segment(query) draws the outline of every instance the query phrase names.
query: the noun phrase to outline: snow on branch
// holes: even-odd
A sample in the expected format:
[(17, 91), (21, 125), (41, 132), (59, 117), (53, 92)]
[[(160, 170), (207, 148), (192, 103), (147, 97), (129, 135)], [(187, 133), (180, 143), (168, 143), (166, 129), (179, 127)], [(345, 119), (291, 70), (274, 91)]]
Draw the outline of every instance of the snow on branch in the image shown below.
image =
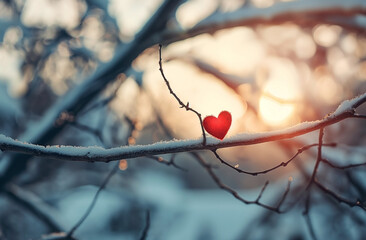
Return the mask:
[(245, 133), (236, 135), (222, 141), (211, 138), (207, 138), (206, 146), (202, 144), (202, 139), (186, 140), (181, 140), (163, 141), (148, 145), (125, 146), (107, 149), (100, 147), (52, 146), (43, 146), (19, 141), (0, 134), (0, 150), (14, 152), (29, 154), (34, 156), (47, 157), (55, 159), (75, 161), (107, 162), (116, 160), (171, 153), (186, 152), (198, 150), (213, 150), (236, 146), (252, 145), (267, 142), (293, 138), (325, 127), (336, 123), (348, 118), (356, 117), (355, 109), (366, 101), (366, 92), (352, 99), (342, 102), (335, 112), (320, 120), (309, 122), (304, 122), (292, 127), (280, 130), (253, 134)]

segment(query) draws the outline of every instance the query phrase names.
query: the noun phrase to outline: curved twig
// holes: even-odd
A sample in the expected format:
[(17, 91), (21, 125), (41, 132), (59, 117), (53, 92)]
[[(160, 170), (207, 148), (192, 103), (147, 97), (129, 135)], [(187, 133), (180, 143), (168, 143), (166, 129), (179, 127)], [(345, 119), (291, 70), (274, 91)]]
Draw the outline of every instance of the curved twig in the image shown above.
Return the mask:
[(163, 45), (159, 44), (159, 70), (170, 92), (178, 102), (181, 106), (181, 108), (185, 108), (187, 112), (188, 111), (191, 111), (195, 113), (199, 119), (202, 132), (203, 140), (202, 144), (203, 146), (206, 145), (206, 137), (201, 114), (197, 111), (189, 106), (189, 102), (186, 103), (188, 104), (184, 104), (181, 100), (174, 92), (171, 87), (169, 82), (166, 77), (163, 70), (162, 63), (162, 53), (161, 55), (162, 46)]
[(108, 183), (112, 176), (116, 173), (119, 168), (119, 164), (116, 164), (113, 169), (112, 169), (104, 180), (103, 182), (96, 193), (92, 201), (87, 210), (84, 214), (79, 220), (68, 233), (66, 237), (69, 238), (71, 237), (76, 230), (85, 220), (88, 217), (95, 205), (99, 195)]
[[(254, 171), (252, 172), (243, 170), (237, 167), (230, 164), (226, 161), (218, 154), (216, 150), (212, 150), (212, 151), (218, 160), (223, 164), (240, 173), (256, 176), (261, 174), (265, 174), (272, 171), (277, 169), (281, 167), (285, 167), (291, 162), (296, 159), (296, 157), (305, 151), (308, 150), (313, 147), (318, 146), (318, 144), (311, 144), (298, 149), (296, 153), (288, 160), (286, 162), (282, 162), (279, 164), (273, 167), (269, 168), (265, 170), (259, 171)], [(323, 146), (334, 147), (336, 146), (336, 143), (331, 143), (327, 144), (323, 144)]]
[(230, 187), (221, 182), (221, 181), (218, 176), (217, 176), (213, 170), (211, 165), (207, 163), (206, 162), (199, 154), (195, 153), (191, 153), (197, 160), (201, 165), (207, 171), (210, 176), (214, 181), (218, 187), (230, 193), (237, 199), (245, 204), (249, 204), (248, 205), (252, 204), (257, 205), (271, 211), (278, 213), (284, 213), (284, 212), (281, 208), (290, 190), (291, 182), (292, 181), (288, 181), (287, 187), (277, 205), (275, 206), (268, 205), (261, 202), (260, 201), (263, 194), (268, 184), (268, 180), (267, 183), (266, 181), (260, 192), (257, 198), (253, 201), (247, 200), (240, 196), (239, 193)]

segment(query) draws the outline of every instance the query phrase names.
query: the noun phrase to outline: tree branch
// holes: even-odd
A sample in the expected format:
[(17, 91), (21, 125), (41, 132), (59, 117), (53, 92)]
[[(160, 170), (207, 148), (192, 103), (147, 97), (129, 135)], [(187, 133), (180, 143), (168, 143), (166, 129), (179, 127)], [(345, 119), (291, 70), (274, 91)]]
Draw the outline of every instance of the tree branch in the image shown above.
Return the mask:
[[(28, 125), (26, 130), (19, 138), (20, 140), (39, 144), (49, 144), (55, 136), (59, 134), (66, 125), (66, 122), (59, 125), (55, 124), (61, 115), (65, 113), (75, 116), (86, 107), (86, 105), (105, 89), (108, 84), (116, 79), (119, 74), (125, 72), (131, 65), (132, 61), (148, 47), (152, 45), (147, 45), (147, 39), (151, 39), (157, 32), (162, 32), (171, 16), (171, 13), (174, 13), (177, 7), (181, 4), (181, 0), (165, 0), (157, 10), (135, 36), (134, 40), (128, 43), (120, 44), (116, 49), (114, 58), (109, 62), (105, 64), (101, 64), (93, 74), (76, 87), (72, 89), (46, 112), (44, 117), (38, 122)], [(9, 181), (26, 169), (27, 162), (29, 157), (22, 154), (17, 154), (5, 159), (11, 162), (0, 178), (0, 188)]]
[(91, 203), (88, 208), (84, 214), (80, 219), (67, 234), (66, 238), (71, 238), (71, 237), (78, 227), (84, 222), (91, 212), (95, 205), (99, 195), (108, 183), (112, 176), (117, 172), (119, 164), (116, 164), (106, 177), (101, 185), (98, 189)]
[(62, 146), (44, 146), (21, 142), (0, 134), (0, 151), (6, 151), (17, 152), (31, 155), (56, 159), (73, 161), (106, 162), (123, 159), (132, 158), (170, 153), (187, 152), (197, 150), (213, 150), (223, 148), (238, 146), (250, 145), (293, 138), (325, 127), (334, 124), (343, 120), (354, 116), (355, 112), (355, 108), (366, 102), (366, 92), (358, 97), (342, 102), (335, 112), (321, 120), (310, 122), (304, 122), (295, 126), (286, 129), (262, 133), (249, 134), (245, 133), (237, 135), (222, 141), (208, 137), (206, 145), (202, 145), (202, 139), (190, 140), (184, 140), (160, 142), (149, 145), (124, 146), (120, 147), (107, 149), (99, 147), (84, 147)]
[(254, 7), (241, 8), (232, 12), (216, 12), (199, 23), (190, 29), (176, 30), (167, 30), (157, 37), (157, 43), (160, 42), (165, 45), (173, 42), (180, 41), (206, 33), (214, 33), (220, 30), (230, 28), (241, 26), (254, 26), (266, 24), (279, 24), (291, 21), (302, 26), (314, 26), (321, 23), (337, 24), (364, 34), (365, 27), (354, 21), (338, 21), (341, 17), (352, 20), (358, 14), (365, 14), (366, 10), (366, 2), (358, 0), (324, 0), (320, 1), (316, 0), (299, 0), (294, 2), (283, 2), (277, 3), (267, 8), (252, 8)]
[(37, 196), (31, 192), (25, 190), (18, 186), (14, 184), (10, 184), (4, 189), (4, 193), (10, 198), (25, 208), (36, 216), (47, 225), (50, 231), (55, 232), (64, 232), (64, 226), (62, 226), (61, 221), (58, 217), (59, 215), (57, 211), (43, 201)]
[[(281, 163), (271, 168), (264, 170), (251, 172), (243, 170), (235, 166), (233, 166), (224, 160), (222, 158), (217, 152), (216, 150), (212, 150), (212, 151), (215, 155), (217, 159), (219, 159), (221, 163), (240, 173), (248, 174), (249, 175), (256, 176), (260, 174), (265, 174), (274, 170), (281, 167), (285, 167), (291, 162), (296, 159), (296, 157), (305, 151), (313, 147), (318, 146), (318, 144), (312, 144), (303, 147), (297, 150), (297, 151), (290, 159), (285, 162), (281, 162)], [(336, 146), (336, 143), (331, 143), (327, 144), (323, 144), (323, 146), (334, 147)]]
[(324, 158), (323, 157), (321, 161), (325, 163), (331, 167), (334, 168), (344, 170), (344, 169), (355, 168), (363, 166), (366, 166), (366, 162), (364, 163), (352, 164), (341, 166), (336, 165), (334, 164), (330, 161)]
[(214, 181), (218, 187), (230, 193), (237, 199), (245, 204), (254, 204), (262, 207), (268, 210), (278, 213), (282, 213), (285, 212), (280, 209), (284, 202), (287, 196), (290, 189), (291, 183), (291, 181), (288, 181), (287, 187), (276, 207), (261, 203), (260, 201), (263, 194), (268, 184), (268, 181), (265, 183), (260, 192), (257, 198), (253, 201), (247, 200), (240, 196), (237, 191), (234, 190), (230, 187), (221, 182), (221, 181), (218, 177), (213, 170), (211, 165), (206, 163), (206, 162), (199, 154), (195, 153), (191, 153), (192, 157), (193, 155), (201, 165), (207, 171), (210, 176)]
[(322, 148), (324, 132), (324, 128), (322, 128), (319, 130), (319, 134), (318, 151), (317, 158), (315, 166), (311, 177), (309, 183), (307, 187), (308, 190), (310, 186), (311, 186), (315, 179), (316, 175), (319, 165), (322, 160)]
[(317, 240), (317, 238), (314, 229), (313, 224), (310, 217), (310, 193), (308, 193), (305, 202), (305, 209), (303, 213), (303, 215), (305, 219), (308, 229), (313, 240)]
[(170, 92), (178, 102), (181, 106), (181, 108), (185, 108), (187, 112), (188, 111), (191, 111), (195, 113), (199, 119), (202, 132), (203, 140), (202, 145), (206, 145), (206, 137), (202, 119), (201, 114), (194, 109), (189, 106), (189, 102), (186, 104), (184, 104), (181, 100), (174, 92), (171, 87), (169, 82), (166, 77), (163, 70), (162, 63), (162, 55), (161, 53), (162, 45), (159, 45), (159, 70)]
[(164, 158), (156, 156), (145, 156), (148, 158), (156, 161), (160, 163), (164, 164), (168, 166), (172, 166), (182, 171), (183, 171), (187, 172), (188, 170), (176, 164), (174, 160), (175, 159), (175, 155), (173, 155), (169, 161), (164, 159)]
[(315, 178), (314, 182), (321, 190), (335, 199), (339, 202), (344, 203), (351, 207), (359, 207), (365, 211), (366, 211), (366, 206), (363, 205), (359, 200), (353, 201), (346, 199), (343, 197), (339, 195), (323, 185), (318, 181)]
[(146, 224), (143, 230), (142, 234), (140, 238), (140, 240), (145, 240), (147, 238), (149, 227), (150, 229), (150, 211), (147, 211), (146, 214)]

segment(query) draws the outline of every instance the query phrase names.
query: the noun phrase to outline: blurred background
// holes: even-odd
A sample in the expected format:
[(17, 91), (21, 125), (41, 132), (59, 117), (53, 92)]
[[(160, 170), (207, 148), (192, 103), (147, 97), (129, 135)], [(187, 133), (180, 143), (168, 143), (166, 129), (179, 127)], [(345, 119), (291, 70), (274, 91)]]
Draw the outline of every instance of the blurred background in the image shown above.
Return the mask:
[[(158, 42), (164, 45), (162, 50), (164, 71), (176, 94), (204, 116), (217, 115), (224, 110), (230, 111), (234, 120), (227, 137), (240, 133), (257, 133), (286, 128), (307, 121), (319, 120), (335, 110), (340, 102), (366, 92), (366, 4), (364, 0), (339, 1), (335, 0), (197, 0), (178, 1), (144, 0), (0, 0), (0, 133), (18, 140), (46, 145), (100, 146), (108, 148), (126, 145), (147, 144), (175, 139), (193, 139), (201, 137), (202, 131), (197, 116), (182, 109), (167, 89), (159, 71)], [(75, 239), (139, 239), (146, 224), (146, 211), (150, 212), (150, 225), (147, 239), (276, 239), (361, 239), (365, 236), (366, 214), (359, 208), (351, 208), (315, 188), (307, 199), (303, 193), (316, 160), (316, 147), (299, 156), (295, 163), (261, 176), (251, 176), (240, 174), (223, 165), (208, 151), (199, 153), (206, 161), (217, 166), (214, 170), (223, 182), (249, 200), (255, 200), (267, 179), (269, 184), (262, 198), (263, 202), (275, 205), (284, 193), (289, 178), (293, 184), (284, 205), (288, 212), (279, 215), (255, 205), (245, 205), (218, 187), (201, 165), (188, 153), (170, 154), (104, 163), (70, 162), (0, 152), (0, 239), (46, 239), (48, 233), (69, 231), (84, 214), (99, 187), (117, 163), (119, 169), (102, 192), (90, 215), (74, 234)], [(318, 131), (290, 140), (219, 150), (220, 155), (231, 164), (249, 171), (259, 171), (288, 160), (303, 146), (317, 142)], [(350, 119), (326, 128), (324, 142), (337, 144), (336, 148), (323, 148), (326, 158), (339, 165), (366, 162), (366, 129), (364, 120)], [(365, 167), (338, 170), (325, 165), (320, 167), (318, 177), (325, 185), (346, 198), (366, 202)], [(357, 111), (366, 112), (362, 106)], [(310, 212), (304, 215), (304, 208)]]

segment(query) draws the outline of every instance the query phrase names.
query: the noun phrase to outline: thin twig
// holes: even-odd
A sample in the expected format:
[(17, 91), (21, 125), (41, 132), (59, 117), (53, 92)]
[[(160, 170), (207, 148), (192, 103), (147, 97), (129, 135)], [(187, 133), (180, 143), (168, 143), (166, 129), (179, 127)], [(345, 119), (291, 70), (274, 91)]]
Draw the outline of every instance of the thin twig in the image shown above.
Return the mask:
[[(112, 177), (117, 171), (119, 168), (119, 162), (117, 162), (117, 163), (106, 177), (96, 193), (89, 207), (85, 213), (82, 217), (68, 233), (66, 237), (71, 237), (72, 235), (75, 231), (85, 220), (91, 212), (95, 205), (99, 195), (101, 192), (106, 186)], [(127, 117), (126, 118), (127, 123), (129, 126), (129, 130), (126, 136), (126, 144), (128, 144), (128, 138), (132, 136), (132, 132), (136, 129), (136, 125), (134, 121), (133, 121)]]
[(87, 132), (93, 135), (102, 143), (104, 142), (102, 134), (100, 130), (96, 129), (93, 128), (83, 124), (75, 121), (76, 122), (70, 122), (70, 124), (69, 125), (78, 129), (82, 131)]
[(354, 201), (348, 200), (334, 192), (323, 185), (318, 181), (315, 179), (314, 178), (314, 182), (321, 190), (335, 199), (339, 202), (344, 203), (351, 207), (355, 207), (355, 206), (359, 207), (364, 210), (366, 211), (366, 206), (365, 206), (358, 200)]
[(354, 114), (353, 118), (366, 119), (366, 115), (356, 114)]
[(309, 188), (312, 184), (312, 182), (314, 182), (316, 175), (317, 171), (321, 161), (322, 161), (322, 148), (324, 132), (324, 128), (322, 128), (319, 130), (319, 134), (318, 151), (317, 158), (315, 166), (311, 177), (306, 189), (310, 189)]
[(146, 213), (146, 224), (144, 229), (143, 230), (142, 234), (140, 238), (140, 240), (146, 240), (148, 233), (148, 231), (150, 227), (150, 212), (149, 209)]
[(311, 236), (313, 240), (317, 240), (317, 239), (313, 226), (310, 216), (310, 193), (308, 193), (305, 202), (305, 211), (304, 209), (303, 215), (305, 219), (306, 223), (307, 226)]
[(260, 202), (260, 200), (266, 187), (267, 187), (268, 183), (266, 182), (262, 188), (260, 192), (258, 197), (253, 201), (247, 200), (242, 197), (234, 190), (228, 186), (222, 183), (218, 176), (216, 175), (212, 169), (211, 165), (207, 164), (206, 162), (199, 154), (192, 152), (191, 155), (195, 157), (195, 158), (208, 173), (210, 176), (214, 181), (218, 187), (230, 193), (237, 199), (245, 204), (254, 204), (262, 207), (268, 210), (278, 213), (282, 213), (285, 212), (280, 209), (290, 189), (291, 182), (289, 180), (289, 182), (285, 191), (279, 203), (276, 207), (264, 204)]
[(117, 85), (111, 95), (104, 98), (98, 101), (93, 103), (89, 106), (82, 110), (78, 115), (78, 117), (79, 117), (95, 109), (101, 108), (107, 105), (113, 100), (116, 98), (118, 91), (120, 88), (120, 87), (126, 78), (127, 77), (119, 77), (117, 81), (118, 81)]
[(148, 158), (156, 161), (160, 163), (164, 164), (168, 166), (173, 166), (178, 169), (182, 171), (183, 171), (187, 172), (188, 170), (176, 164), (174, 160), (175, 160), (175, 155), (173, 155), (169, 161), (164, 159), (164, 158), (156, 156), (145, 156)]
[(4, 189), (4, 193), (10, 198), (33, 214), (44, 223), (48, 227), (50, 231), (55, 232), (63, 232), (64, 230), (59, 221), (56, 220), (57, 215), (56, 211), (53, 209), (46, 203), (33, 193), (29, 192), (22, 188), (14, 184), (8, 184)]
[(268, 179), (263, 186), (256, 200), (256, 202), (260, 202), (259, 201), (261, 198), (265, 190), (269, 183)]
[(290, 190), (291, 181), (289, 178), (287, 185), (287, 186), (284, 193), (283, 194), (279, 202), (278, 203), (276, 208), (279, 209), (280, 209), (280, 208), (284, 202)]
[(343, 170), (344, 169), (354, 168), (362, 166), (366, 166), (366, 163), (351, 164), (342, 166), (335, 165), (335, 164), (324, 158), (323, 157), (321, 161), (327, 164), (333, 168), (339, 169)]
[(104, 180), (100, 187), (98, 189), (92, 201), (87, 210), (81, 218), (68, 233), (67, 236), (67, 237), (71, 237), (75, 231), (85, 220), (88, 217), (95, 205), (99, 195), (108, 183), (112, 176), (116, 173), (119, 168), (119, 164), (117, 163)]
[(185, 111), (190, 111), (194, 112), (197, 116), (200, 122), (201, 130), (202, 130), (203, 140), (202, 145), (206, 145), (206, 137), (201, 114), (197, 111), (189, 106), (189, 102), (186, 104), (184, 104), (181, 100), (174, 92), (171, 87), (169, 82), (166, 77), (163, 70), (162, 61), (162, 56), (161, 49), (162, 51), (162, 46), (163, 45), (159, 44), (159, 70), (170, 92), (178, 102), (181, 106), (181, 108), (185, 108), (187, 110)]
[[(281, 163), (271, 168), (265, 170), (253, 172), (243, 170), (232, 165), (225, 161), (217, 152), (217, 150), (212, 150), (212, 151), (218, 160), (225, 165), (240, 173), (256, 176), (260, 174), (265, 174), (274, 170), (281, 167), (285, 167), (291, 162), (296, 159), (296, 157), (305, 151), (313, 147), (318, 146), (318, 144), (310, 144), (312, 145), (307, 145), (297, 150), (297, 151), (290, 159), (285, 162), (281, 162)], [(323, 146), (334, 147), (338, 144), (335, 143), (330, 143), (326, 144), (323, 144)]]
[(365, 199), (366, 193), (366, 189), (364, 187), (363, 179), (359, 179), (354, 177), (351, 173), (350, 171), (345, 171), (345, 174), (347, 178), (353, 187), (355, 188), (361, 199)]

